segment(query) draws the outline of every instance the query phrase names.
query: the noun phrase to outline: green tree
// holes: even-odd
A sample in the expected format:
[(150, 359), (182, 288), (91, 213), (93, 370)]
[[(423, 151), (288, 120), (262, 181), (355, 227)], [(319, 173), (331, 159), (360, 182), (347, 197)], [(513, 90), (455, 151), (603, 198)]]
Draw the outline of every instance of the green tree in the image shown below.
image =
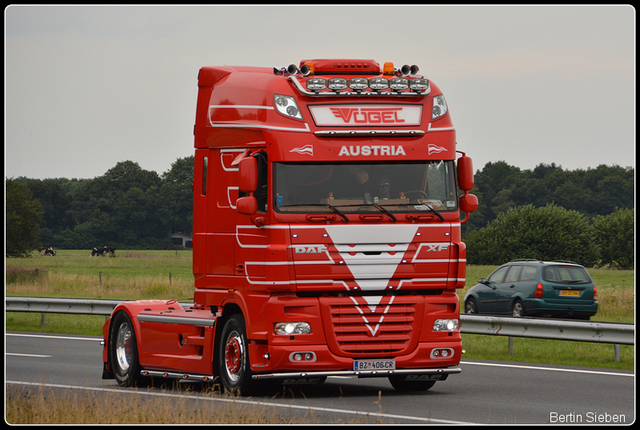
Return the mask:
[[(493, 202), (502, 190), (509, 189), (513, 186), (514, 182), (520, 173), (520, 169), (509, 165), (504, 161), (497, 162), (490, 162), (485, 165), (483, 169), (475, 174), (475, 185), (471, 193), (476, 194), (479, 201), (479, 208), (471, 216), (468, 223), (464, 224), (464, 229), (472, 229), (485, 227), (492, 220), (496, 218), (497, 212)], [(498, 204), (501, 205), (510, 200), (509, 193), (502, 193), (498, 199)]]
[(467, 257), (470, 264), (502, 264), (515, 258), (531, 258), (543, 260), (570, 260), (591, 267), (596, 260), (597, 253), (593, 241), (592, 229), (587, 218), (579, 212), (565, 209), (556, 205), (550, 204), (540, 208), (529, 205), (512, 208), (501, 214), (485, 228), (470, 232), (464, 238), (468, 248)]
[(6, 179), (5, 183), (6, 207), (6, 255), (23, 256), (30, 255), (32, 251), (40, 246), (37, 240), (38, 226), (42, 218), (42, 205), (38, 200), (34, 200), (31, 192), (28, 187), (12, 179)]
[(159, 214), (167, 232), (172, 233), (178, 232), (187, 233), (192, 232), (192, 223), (193, 193), (192, 189), (194, 164), (194, 156), (188, 157), (176, 160), (172, 165), (171, 169), (163, 175), (163, 184), (159, 191), (159, 198), (163, 203), (159, 208)]
[(634, 233), (634, 209), (620, 209), (609, 215), (596, 217), (593, 222), (596, 240), (599, 246), (599, 264), (604, 266), (624, 268), (630, 268), (634, 266), (635, 258)]

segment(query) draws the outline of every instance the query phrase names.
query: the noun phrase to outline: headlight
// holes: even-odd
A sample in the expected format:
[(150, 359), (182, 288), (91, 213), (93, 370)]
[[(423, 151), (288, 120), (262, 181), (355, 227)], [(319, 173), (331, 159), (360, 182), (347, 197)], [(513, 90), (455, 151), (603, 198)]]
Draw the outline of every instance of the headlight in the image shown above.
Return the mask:
[(379, 90), (386, 89), (389, 87), (389, 83), (387, 79), (385, 78), (377, 77), (375, 78), (371, 78), (369, 81), (369, 87), (374, 90)]
[(433, 329), (435, 331), (459, 331), (459, 319), (438, 319), (434, 322)]
[(282, 114), (289, 117), (299, 119), (303, 119), (300, 111), (293, 97), (275, 94), (274, 98), (275, 106), (278, 111)]
[(424, 91), (428, 89), (429, 89), (429, 80), (424, 78), (414, 78), (416, 79), (411, 79), (409, 82), (409, 87), (414, 91)]
[(348, 87), (347, 80), (344, 78), (330, 78), (328, 82), (328, 88), (334, 90), (340, 90), (345, 89)]
[(369, 86), (369, 82), (366, 78), (362, 78), (358, 77), (359, 78), (351, 78), (349, 81), (349, 88), (353, 89), (354, 90), (361, 90), (366, 88)]
[(306, 88), (312, 91), (319, 91), (325, 89), (327, 86), (326, 80), (322, 78), (311, 78), (306, 81)]
[(408, 79), (404, 78), (393, 78), (389, 80), (389, 87), (394, 90), (399, 91), (407, 89), (409, 87), (409, 83)]
[(447, 107), (446, 101), (443, 95), (441, 95), (433, 97), (433, 108), (432, 119), (435, 119), (440, 117), (446, 114), (448, 109), (447, 108)]
[(310, 325), (306, 322), (283, 322), (274, 324), (274, 330), (275, 334), (282, 335), (286, 335), (307, 334), (311, 333), (311, 329)]

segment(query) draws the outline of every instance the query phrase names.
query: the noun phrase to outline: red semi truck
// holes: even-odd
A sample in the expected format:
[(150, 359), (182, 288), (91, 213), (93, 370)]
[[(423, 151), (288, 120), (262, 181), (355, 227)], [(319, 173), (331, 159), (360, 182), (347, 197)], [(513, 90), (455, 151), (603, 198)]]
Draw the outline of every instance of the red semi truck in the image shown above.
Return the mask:
[(459, 326), (460, 304), (455, 290), (465, 285), (467, 249), (461, 239), (461, 225), (477, 207), (477, 198), (468, 192), (474, 187), (471, 159), (456, 149), (455, 132), (443, 94), (433, 82), (419, 75), (417, 66), (396, 67), (369, 60), (307, 60), (287, 68), (205, 67), (199, 71), (195, 128), (195, 157), (193, 195), (193, 267), (195, 290), (192, 305), (180, 305), (175, 299), (121, 302), (104, 325), (103, 378), (114, 378), (125, 387), (150, 378), (169, 378), (219, 382), (228, 392), (248, 394), (264, 380), (277, 379), (286, 382), (321, 382), (329, 376), (387, 377), (397, 390), (425, 390), (459, 370), (462, 347)]

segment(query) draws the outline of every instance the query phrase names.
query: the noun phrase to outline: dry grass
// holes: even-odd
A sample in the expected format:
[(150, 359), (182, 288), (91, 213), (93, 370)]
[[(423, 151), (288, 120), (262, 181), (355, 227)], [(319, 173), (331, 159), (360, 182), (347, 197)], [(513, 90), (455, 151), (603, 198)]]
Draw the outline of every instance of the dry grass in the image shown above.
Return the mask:
[[(153, 390), (149, 392), (137, 392), (133, 390), (122, 390), (106, 392), (98, 390), (68, 390), (41, 387), (22, 387), (9, 386), (6, 390), (6, 422), (10, 424), (113, 424), (118, 425), (149, 424), (242, 424), (246, 425), (265, 424), (317, 424), (326, 423), (327, 416), (321, 416), (311, 410), (303, 411), (269, 405), (262, 405), (218, 393), (212, 390), (194, 393), (180, 389), (171, 391)], [(379, 424), (386, 423), (377, 415), (356, 415), (345, 421), (339, 417), (331, 419), (333, 424)]]

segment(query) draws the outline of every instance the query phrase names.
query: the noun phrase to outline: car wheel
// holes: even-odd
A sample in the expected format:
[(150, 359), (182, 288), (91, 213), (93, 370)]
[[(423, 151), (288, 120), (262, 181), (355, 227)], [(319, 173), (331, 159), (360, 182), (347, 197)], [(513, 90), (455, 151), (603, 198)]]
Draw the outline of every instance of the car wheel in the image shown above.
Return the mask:
[(219, 373), (223, 387), (229, 392), (233, 394), (250, 394), (254, 385), (252, 380), (247, 345), (248, 347), (244, 317), (240, 314), (233, 314), (226, 322), (222, 330), (218, 352)]
[(137, 344), (135, 331), (130, 317), (126, 312), (120, 311), (112, 318), (109, 345), (109, 361), (112, 367), (112, 374), (120, 386), (132, 386), (143, 379), (140, 374), (141, 369), (139, 364)]
[(512, 316), (515, 317), (522, 317), (526, 316), (526, 312), (523, 304), (521, 300), (515, 300), (513, 304), (512, 311)]
[(476, 314), (478, 313), (477, 306), (476, 302), (474, 298), (470, 298), (466, 300), (465, 305), (465, 313), (468, 314)]

